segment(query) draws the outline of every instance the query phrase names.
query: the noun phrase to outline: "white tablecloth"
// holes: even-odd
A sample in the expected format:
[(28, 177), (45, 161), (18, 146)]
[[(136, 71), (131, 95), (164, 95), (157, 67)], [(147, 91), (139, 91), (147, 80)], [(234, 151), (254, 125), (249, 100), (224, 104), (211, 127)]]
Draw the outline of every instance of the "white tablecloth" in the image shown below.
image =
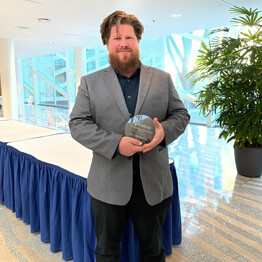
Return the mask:
[(13, 147), (22, 152), (29, 154), (42, 161), (48, 163), (56, 165), (69, 171), (73, 173), (86, 178), (88, 174), (90, 168), (92, 157), (92, 151), (86, 148), (77, 142), (72, 138), (70, 134), (58, 134), (56, 135), (16, 142), (8, 143), (8, 145)]
[(34, 125), (33, 125), (15, 120), (9, 120), (7, 121), (0, 121), (0, 141), (3, 142), (10, 142), (33, 138), (62, 133), (64, 132), (60, 131), (59, 131)]
[[(9, 143), (0, 143), (0, 202), (17, 214), (17, 218), (23, 218), (24, 223), (31, 223), (31, 233), (41, 232), (41, 241), (50, 243), (50, 249), (54, 252), (62, 250), (63, 259), (67, 260), (72, 259), (77, 262), (94, 261), (95, 235), (89, 194), (86, 190), (87, 183), (86, 178), (88, 174), (92, 157), (92, 151), (82, 146), (67, 133), (55, 134), (39, 137), (39, 133), (35, 132), (36, 137)], [(170, 164), (170, 168), (173, 179), (174, 192), (172, 203), (163, 227), (164, 243), (167, 255), (172, 254), (172, 245), (181, 244), (181, 221), (177, 179), (174, 165)], [(137, 262), (139, 255), (139, 247), (130, 219), (122, 239), (121, 261)], [(9, 121), (0, 121), (0, 142), (1, 140), (1, 124)], [(35, 125), (27, 131), (32, 135)]]

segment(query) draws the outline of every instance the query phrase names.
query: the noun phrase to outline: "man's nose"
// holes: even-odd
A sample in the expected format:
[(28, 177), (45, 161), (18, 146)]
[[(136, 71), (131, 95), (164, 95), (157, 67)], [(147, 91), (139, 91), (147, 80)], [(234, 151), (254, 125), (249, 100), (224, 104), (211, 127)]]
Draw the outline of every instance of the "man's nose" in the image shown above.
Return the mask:
[(126, 47), (127, 46), (127, 42), (126, 39), (121, 39), (121, 47)]

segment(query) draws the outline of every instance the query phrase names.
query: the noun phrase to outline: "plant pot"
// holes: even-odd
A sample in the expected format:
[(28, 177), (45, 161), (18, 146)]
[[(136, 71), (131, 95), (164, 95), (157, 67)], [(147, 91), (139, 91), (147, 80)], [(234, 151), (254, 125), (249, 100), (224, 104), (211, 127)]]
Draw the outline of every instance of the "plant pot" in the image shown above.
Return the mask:
[(262, 174), (262, 148), (239, 148), (237, 145), (234, 149), (235, 157), (235, 161), (238, 174), (248, 177), (260, 177)]

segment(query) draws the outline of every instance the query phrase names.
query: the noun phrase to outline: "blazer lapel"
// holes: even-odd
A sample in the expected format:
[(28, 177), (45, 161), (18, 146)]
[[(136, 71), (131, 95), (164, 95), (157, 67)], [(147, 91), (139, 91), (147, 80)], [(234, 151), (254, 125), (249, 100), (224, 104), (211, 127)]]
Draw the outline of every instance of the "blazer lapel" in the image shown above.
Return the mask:
[(152, 73), (150, 69), (146, 66), (142, 64), (141, 65), (140, 82), (139, 86), (139, 90), (136, 107), (135, 112), (136, 116), (140, 111), (145, 99), (149, 89), (150, 84), (152, 77)]
[(127, 108), (123, 93), (119, 82), (115, 72), (113, 68), (111, 66), (105, 69), (105, 71), (104, 78), (111, 93), (120, 111), (128, 122), (129, 118), (130, 119), (129, 113)]

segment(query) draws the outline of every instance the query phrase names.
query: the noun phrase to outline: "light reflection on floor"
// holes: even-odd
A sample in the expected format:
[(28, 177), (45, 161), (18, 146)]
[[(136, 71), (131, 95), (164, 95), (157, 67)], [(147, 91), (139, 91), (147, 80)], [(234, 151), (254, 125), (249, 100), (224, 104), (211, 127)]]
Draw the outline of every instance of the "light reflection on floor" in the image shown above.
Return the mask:
[[(217, 138), (221, 130), (218, 128), (208, 128), (204, 126), (193, 125), (189, 125), (185, 133), (173, 143), (169, 147), (169, 152), (170, 158), (174, 159), (179, 182), (179, 189), (182, 213), (182, 222), (187, 216), (191, 217), (196, 211), (196, 209), (200, 209), (204, 207), (203, 202), (207, 197), (212, 199), (215, 206), (217, 201), (221, 198), (228, 198), (232, 193), (234, 186), (235, 179), (237, 174), (235, 166), (232, 143), (228, 144), (223, 140), (218, 140)], [(186, 202), (194, 203), (193, 209), (189, 210), (183, 203), (188, 203)]]
[(217, 138), (220, 132), (220, 128), (207, 128), (204, 126), (190, 125), (182, 136), (176, 141), (169, 146), (169, 152), (170, 158), (174, 159), (178, 177), (182, 225), (182, 232), (183, 241), (181, 245), (173, 248), (173, 254), (167, 258), (166, 262), (181, 261), (240, 261), (262, 261), (262, 178), (248, 178), (237, 174), (234, 158), (233, 147), (233, 143), (227, 144), (225, 140)]

